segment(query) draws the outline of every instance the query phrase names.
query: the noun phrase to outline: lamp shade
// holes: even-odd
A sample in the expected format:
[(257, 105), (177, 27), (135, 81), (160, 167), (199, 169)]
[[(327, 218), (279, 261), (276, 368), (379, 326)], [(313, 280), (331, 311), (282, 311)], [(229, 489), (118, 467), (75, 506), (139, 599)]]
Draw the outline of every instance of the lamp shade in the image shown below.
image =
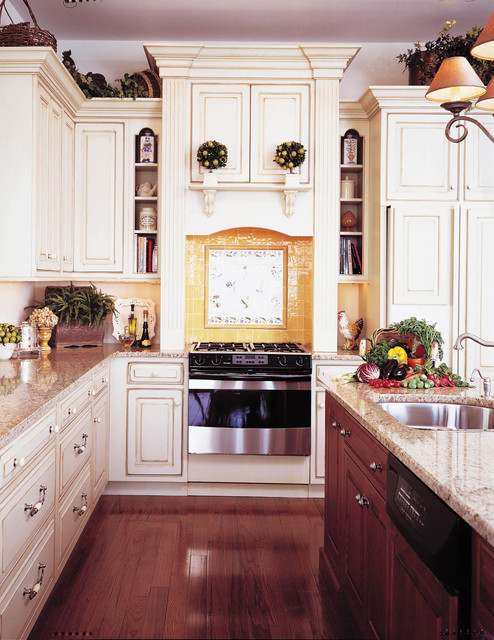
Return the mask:
[(485, 93), (485, 87), (480, 79), (465, 57), (451, 57), (445, 59), (442, 63), (433, 80), (426, 94), (426, 98), (435, 101), (445, 102), (462, 101), (468, 100), (479, 97)]
[(494, 111), (494, 76), (487, 86), (486, 93), (482, 97), (477, 100), (476, 106), (481, 109), (489, 111)]
[(489, 60), (494, 60), (494, 14), (493, 14), (479, 36), (471, 50), (471, 54), (477, 58)]

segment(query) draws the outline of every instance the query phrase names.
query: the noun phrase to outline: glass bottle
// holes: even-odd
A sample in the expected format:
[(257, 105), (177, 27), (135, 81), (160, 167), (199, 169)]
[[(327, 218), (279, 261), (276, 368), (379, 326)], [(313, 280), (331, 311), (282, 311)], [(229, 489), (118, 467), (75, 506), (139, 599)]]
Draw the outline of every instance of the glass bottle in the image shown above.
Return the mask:
[(151, 348), (151, 341), (149, 336), (148, 323), (148, 311), (144, 309), (143, 314), (143, 322), (142, 333), (140, 343), (141, 348)]
[(124, 333), (120, 336), (120, 340), (122, 345), (126, 350), (130, 348), (134, 342), (135, 336), (130, 333), (129, 327), (127, 324), (124, 328)]
[(128, 326), (129, 332), (134, 338), (135, 340), (136, 334), (136, 318), (134, 314), (134, 310), (135, 306), (134, 304), (131, 304), (131, 311), (128, 317)]

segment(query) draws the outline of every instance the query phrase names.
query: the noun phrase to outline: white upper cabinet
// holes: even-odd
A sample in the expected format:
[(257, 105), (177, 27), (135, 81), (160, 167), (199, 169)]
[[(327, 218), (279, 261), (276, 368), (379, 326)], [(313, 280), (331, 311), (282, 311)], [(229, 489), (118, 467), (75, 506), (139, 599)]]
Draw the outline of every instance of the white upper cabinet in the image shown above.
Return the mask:
[(123, 268), (123, 180), (124, 172), (123, 139), (124, 127), (122, 123), (85, 123), (76, 125), (75, 166), (75, 223), (74, 270), (81, 272), (121, 272)]
[(391, 305), (451, 305), (453, 270), (453, 237), (455, 208), (451, 205), (437, 204), (419, 206), (402, 204), (392, 208), (390, 224), (388, 264), (391, 289)]
[(61, 270), (65, 272), (73, 272), (73, 237), (74, 215), (74, 187), (75, 165), (75, 126), (73, 121), (64, 112), (62, 120), (62, 171), (61, 176), (62, 180), (61, 189)]
[(250, 89), (248, 85), (196, 85), (192, 86), (192, 101), (194, 117), (192, 123), (192, 144), (190, 157), (192, 182), (203, 182), (203, 176), (206, 171), (199, 163), (196, 158), (198, 147), (207, 140), (216, 140), (226, 145), (228, 152), (228, 161), (226, 167), (218, 170), (219, 179), (223, 182), (249, 182), (249, 127)]
[[(196, 160), (197, 148), (207, 140), (214, 139), (226, 145), (228, 150), (228, 164), (217, 172), (219, 181), (227, 183), (282, 183), (286, 173), (274, 161), (276, 147), (283, 142), (294, 140), (300, 142), (308, 149), (310, 131), (309, 84), (276, 85), (220, 84), (193, 84), (192, 89), (192, 131), (190, 155), (192, 182), (202, 182), (205, 171)], [(309, 159), (302, 165), (301, 183), (309, 183)]]
[[(283, 142), (292, 141), (301, 142), (307, 149), (309, 142), (309, 85), (273, 86), (253, 85), (251, 91), (251, 182), (284, 182), (286, 171), (280, 168), (274, 161), (276, 147)], [(301, 183), (307, 183), (309, 174), (309, 157), (301, 168)]]
[[(468, 135), (464, 142), (459, 145), (464, 147), (465, 154), (464, 173), (465, 171), (464, 199), (468, 201), (485, 201), (492, 202), (494, 199), (494, 144), (486, 137), (482, 131), (472, 124), (468, 126)], [(492, 116), (483, 116), (476, 113), (475, 118), (482, 122), (492, 135), (494, 135), (494, 122)]]
[(59, 271), (61, 260), (60, 252), (61, 246), (61, 182), (62, 160), (62, 109), (42, 86), (38, 84), (37, 91), (37, 116), (36, 120), (37, 130), (36, 161), (37, 172), (36, 183), (36, 215), (37, 237), (37, 270)]
[(386, 175), (387, 179), (386, 196), (388, 200), (430, 200), (455, 201), (458, 197), (457, 177), (458, 173), (458, 146), (445, 138), (444, 129), (448, 118), (429, 114), (394, 114), (388, 114), (387, 141), (387, 166)]

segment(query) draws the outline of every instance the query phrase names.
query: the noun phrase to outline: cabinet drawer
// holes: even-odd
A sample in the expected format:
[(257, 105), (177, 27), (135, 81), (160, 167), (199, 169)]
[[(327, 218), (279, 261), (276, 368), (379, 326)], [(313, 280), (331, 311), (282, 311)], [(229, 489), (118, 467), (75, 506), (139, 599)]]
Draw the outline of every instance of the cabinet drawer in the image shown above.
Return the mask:
[(344, 412), (341, 421), (341, 430), (345, 432), (344, 437), (346, 446), (350, 447), (362, 462), (369, 478), (377, 480), (377, 481), (384, 492), (386, 478), (387, 456), (387, 450), (379, 444), (371, 434), (370, 434), (360, 425), (346, 412)]
[(73, 479), (90, 459), (93, 445), (93, 425), (91, 411), (88, 406), (77, 419), (71, 427), (69, 431), (64, 435), (60, 443), (60, 456), (59, 460), (60, 466), (59, 476), (60, 480), (60, 494), (63, 494)]
[(59, 562), (64, 560), (71, 550), (80, 530), (83, 528), (89, 516), (90, 509), (92, 505), (91, 482), (90, 468), (88, 466), (63, 503), (59, 511), (59, 533), (58, 537), (59, 551), (58, 556)]
[(18, 575), (7, 589), (7, 593), (0, 606), (0, 615), (1, 637), (5, 640), (26, 637), (34, 620), (34, 616), (44, 603), (52, 587), (55, 573), (55, 555), (54, 528), (52, 523), (42, 538), (40, 542)]
[(107, 364), (99, 373), (94, 376), (93, 381), (93, 387), (96, 395), (102, 391), (102, 390), (107, 388), (109, 383), (109, 367)]
[(62, 428), (66, 427), (91, 401), (94, 394), (93, 385), (93, 381), (89, 380), (61, 402), (61, 424)]
[(1, 571), (3, 575), (21, 554), (28, 543), (36, 534), (52, 512), (55, 496), (55, 454), (53, 450), (45, 460), (30, 476), (20, 489), (12, 494), (1, 511), (0, 521), (2, 534), (1, 545), (2, 554)]
[(183, 384), (184, 380), (184, 372), (182, 363), (129, 363), (128, 368), (128, 383), (175, 384)]
[(0, 456), (0, 483), (3, 481), (8, 482), (17, 476), (21, 472), (26, 476), (30, 468), (30, 463), (38, 452), (50, 441), (54, 439), (59, 429), (56, 419), (56, 409), (52, 409), (45, 417), (23, 434), (18, 437)]

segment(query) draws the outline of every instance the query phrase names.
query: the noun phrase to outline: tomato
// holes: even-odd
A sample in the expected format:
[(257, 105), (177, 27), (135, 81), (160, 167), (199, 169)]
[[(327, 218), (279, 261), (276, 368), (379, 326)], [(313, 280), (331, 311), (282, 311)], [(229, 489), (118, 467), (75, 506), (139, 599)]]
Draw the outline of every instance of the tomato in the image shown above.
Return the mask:
[(388, 379), (389, 380), (385, 380), (383, 381), (384, 383), (384, 387), (387, 388), (391, 388), (391, 383), (392, 381)]
[(382, 388), (384, 384), (384, 381), (381, 379), (377, 379), (374, 386), (377, 388)]

